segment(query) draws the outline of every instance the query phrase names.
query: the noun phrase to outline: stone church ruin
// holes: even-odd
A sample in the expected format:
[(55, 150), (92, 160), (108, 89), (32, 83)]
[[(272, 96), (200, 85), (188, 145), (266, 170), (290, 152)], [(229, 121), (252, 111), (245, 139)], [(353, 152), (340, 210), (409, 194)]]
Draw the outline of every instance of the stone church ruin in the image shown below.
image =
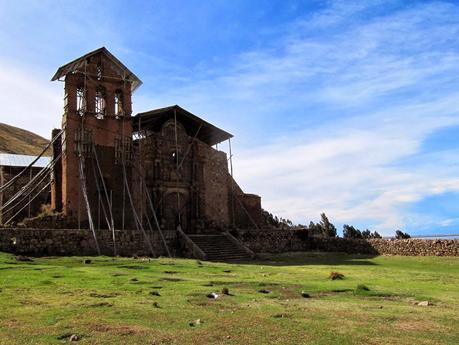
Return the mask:
[[(3, 225), (12, 227), (21, 222), (37, 236), (53, 237), (59, 230), (59, 241), (65, 241), (66, 233), (83, 252), (101, 253), (108, 255), (144, 253), (151, 255), (181, 255), (213, 259), (246, 258), (254, 254), (230, 234), (231, 229), (255, 229), (265, 227), (260, 196), (244, 193), (232, 177), (231, 134), (213, 125), (177, 105), (132, 115), (132, 94), (142, 84), (141, 80), (105, 48), (100, 48), (60, 67), (52, 78), (63, 82), (65, 92), (62, 128), (53, 130), (51, 144), (52, 156), (48, 164), (21, 184), (22, 178), (2, 182), (1, 191), (3, 196), (13, 185), (15, 190), (0, 206), (3, 213), (13, 214), (37, 194), (36, 185), (49, 181), (48, 188), (43, 192), (50, 194), (51, 213), (24, 219), (24, 212), (12, 218), (2, 217)], [(224, 141), (229, 143), (229, 155), (217, 149)], [(30, 174), (25, 166), (23, 174)]]

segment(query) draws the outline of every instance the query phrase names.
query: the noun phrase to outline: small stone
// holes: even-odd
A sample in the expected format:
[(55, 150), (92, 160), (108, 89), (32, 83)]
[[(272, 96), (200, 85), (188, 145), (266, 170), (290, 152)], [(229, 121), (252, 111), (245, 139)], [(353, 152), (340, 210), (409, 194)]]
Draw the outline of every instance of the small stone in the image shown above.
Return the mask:
[(307, 293), (303, 291), (302, 290), (301, 295), (303, 298), (310, 298), (311, 296)]
[(213, 292), (211, 293), (206, 295), (207, 297), (213, 299), (217, 299), (219, 296), (217, 293)]
[(264, 294), (268, 294), (271, 292), (269, 290), (265, 289), (261, 289), (257, 291)]
[(31, 262), (34, 261), (30, 258), (26, 256), (20, 255), (18, 256), (16, 256), (16, 260), (22, 262)]
[(74, 342), (79, 340), (79, 337), (75, 334), (74, 334), (70, 336), (69, 341)]
[(136, 282), (139, 280), (137, 278), (134, 278), (130, 279), (130, 281)]
[(194, 321), (189, 323), (190, 328), (191, 327), (194, 327), (198, 325), (200, 325), (204, 322), (200, 320), (202, 319), (198, 319)]
[(428, 301), (420, 301), (422, 302), (418, 302), (417, 305), (420, 306), (429, 306), (433, 304)]
[(85, 259), (84, 262), (84, 264), (91, 264), (92, 262), (93, 261), (89, 259)]
[(151, 291), (150, 294), (150, 295), (157, 296), (161, 296), (159, 292), (155, 291)]
[(329, 276), (330, 279), (333, 280), (340, 280), (344, 279), (344, 274), (337, 272), (331, 272)]
[(155, 308), (161, 308), (158, 302), (154, 302), (153, 305)]

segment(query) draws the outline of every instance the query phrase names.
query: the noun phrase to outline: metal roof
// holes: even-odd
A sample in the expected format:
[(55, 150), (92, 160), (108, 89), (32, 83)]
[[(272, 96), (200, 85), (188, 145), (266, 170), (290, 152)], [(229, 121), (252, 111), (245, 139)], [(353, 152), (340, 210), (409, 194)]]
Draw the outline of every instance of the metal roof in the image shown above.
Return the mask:
[(211, 124), (177, 105), (167, 107), (153, 110), (137, 114), (133, 119), (133, 127), (135, 132), (138, 128), (140, 123), (141, 129), (150, 129), (154, 131), (159, 131), (165, 122), (172, 118), (176, 115), (179, 122), (184, 126), (187, 131), (189, 136), (195, 136), (203, 142), (211, 146), (232, 138), (233, 135)]
[(125, 75), (126, 80), (131, 82), (131, 89), (133, 93), (135, 89), (142, 85), (142, 81), (131, 71), (119, 60), (104, 47), (101, 47), (78, 58), (58, 68), (55, 74), (52, 78), (51, 81), (57, 80), (67, 75), (68, 73), (76, 71), (80, 69), (85, 65), (86, 59), (94, 55), (100, 54), (104, 54), (113, 64), (117, 68), (120, 75), (121, 76)]
[[(0, 153), (0, 166), (24, 167), (26, 167), (32, 163), (37, 157), (37, 156), (24, 155), (16, 154)], [(34, 167), (44, 168), (48, 165), (50, 161), (50, 157), (40, 157), (37, 161), (33, 166)]]

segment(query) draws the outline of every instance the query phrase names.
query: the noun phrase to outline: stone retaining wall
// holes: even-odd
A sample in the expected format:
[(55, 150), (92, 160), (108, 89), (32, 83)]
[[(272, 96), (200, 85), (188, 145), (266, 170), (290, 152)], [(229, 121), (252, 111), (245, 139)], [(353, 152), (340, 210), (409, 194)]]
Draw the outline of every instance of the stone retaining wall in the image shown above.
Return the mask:
[(233, 234), (255, 253), (279, 253), (297, 251), (309, 251), (342, 252), (352, 254), (385, 255), (426, 256), (459, 256), (459, 240), (437, 240), (415, 239), (399, 240), (383, 239), (361, 240), (352, 240), (340, 238), (318, 238), (308, 237), (306, 231), (302, 230), (259, 230), (241, 231)]
[[(92, 234), (89, 230), (67, 229), (43, 229), (5, 228), (0, 230), (0, 251), (38, 256), (53, 255), (98, 255)], [(117, 255), (125, 256), (142, 255), (151, 255), (151, 251), (142, 233), (132, 230), (115, 230)], [(112, 236), (112, 232), (108, 230), (97, 230), (96, 235), (97, 239), (102, 255), (114, 256), (114, 250)], [(158, 233), (154, 233), (148, 232), (148, 238), (153, 248), (155, 256), (166, 255), (166, 251)], [(175, 231), (163, 231), (170, 248), (175, 247), (176, 235)]]
[[(343, 252), (351, 254), (425, 256), (459, 256), (459, 240), (430, 240), (418, 239), (396, 240), (379, 239), (367, 240), (350, 240), (339, 238), (310, 238), (304, 230), (241, 230), (232, 234), (255, 253), (279, 253), (297, 251)], [(50, 255), (97, 255), (95, 244), (90, 230), (64, 229), (46, 229), (2, 228), (0, 232), (0, 251), (39, 256)], [(145, 255), (151, 255), (151, 251), (142, 233), (132, 230), (116, 230), (117, 254), (122, 256)], [(108, 230), (97, 230), (96, 234), (102, 255), (114, 255), (112, 233)], [(148, 232), (148, 239), (152, 245), (155, 256), (167, 255), (158, 233)], [(174, 255), (178, 255), (180, 248), (175, 231), (164, 231), (169, 247)]]

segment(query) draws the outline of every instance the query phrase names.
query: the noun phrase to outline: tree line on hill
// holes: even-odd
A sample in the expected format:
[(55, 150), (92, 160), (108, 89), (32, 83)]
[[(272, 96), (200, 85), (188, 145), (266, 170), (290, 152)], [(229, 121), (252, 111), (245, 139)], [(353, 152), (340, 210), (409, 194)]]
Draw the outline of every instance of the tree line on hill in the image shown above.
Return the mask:
[[(263, 209), (263, 215), (267, 224), (268, 224), (276, 228), (287, 229), (303, 229), (307, 230), (310, 236), (325, 237), (338, 237), (336, 228), (329, 220), (325, 213), (321, 213), (321, 221), (317, 223), (311, 221), (308, 226), (300, 224), (295, 225), (291, 220), (277, 217), (268, 212)], [(371, 231), (368, 229), (364, 230), (360, 230), (351, 225), (345, 224), (343, 227), (343, 238), (350, 239), (372, 239), (383, 238), (377, 231)], [(411, 237), (409, 234), (397, 229), (394, 237), (397, 239), (407, 239)]]

